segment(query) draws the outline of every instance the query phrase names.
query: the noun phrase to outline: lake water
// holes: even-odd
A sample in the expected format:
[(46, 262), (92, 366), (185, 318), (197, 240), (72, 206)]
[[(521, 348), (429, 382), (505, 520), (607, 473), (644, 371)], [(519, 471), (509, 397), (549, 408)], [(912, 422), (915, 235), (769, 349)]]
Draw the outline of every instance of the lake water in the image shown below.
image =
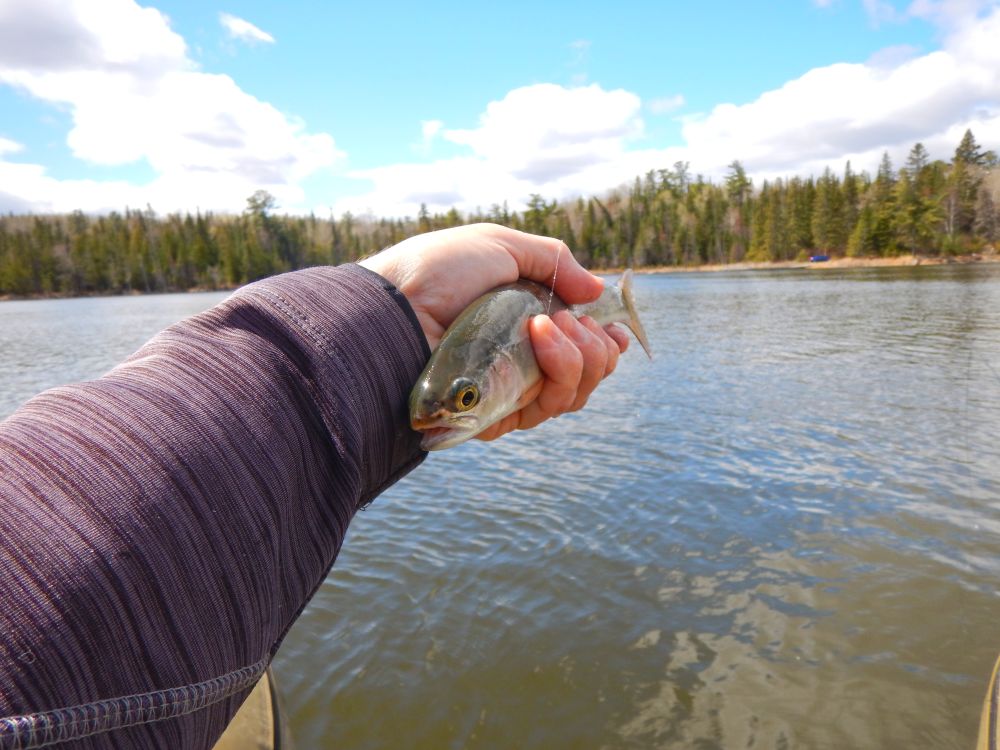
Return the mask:
[[(584, 411), (489, 445), (471, 443), (435, 455), (355, 519), (337, 565), (282, 647), (275, 668), (300, 748), (803, 748), (972, 747), (987, 677), (1000, 644), (1000, 266), (840, 270), (817, 270), (640, 276), (636, 286), (655, 361), (634, 346)], [(101, 373), (168, 323), (223, 299), (219, 294), (0, 303), (0, 414), (43, 387)]]

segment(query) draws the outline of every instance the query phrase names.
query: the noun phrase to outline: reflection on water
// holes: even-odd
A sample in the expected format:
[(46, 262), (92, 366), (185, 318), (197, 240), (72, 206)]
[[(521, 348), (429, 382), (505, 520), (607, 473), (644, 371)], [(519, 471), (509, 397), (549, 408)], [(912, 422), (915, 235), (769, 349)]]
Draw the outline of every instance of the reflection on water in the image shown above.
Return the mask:
[[(635, 347), (583, 412), (490, 445), (472, 443), (435, 455), (353, 522), (342, 557), (281, 649), (276, 666), (300, 747), (528, 748), (767, 747), (969, 747), (975, 735), (982, 692), (1000, 641), (997, 588), (1000, 554), (1000, 268), (980, 267), (641, 276), (636, 288), (657, 359), (650, 364)], [(27, 351), (13, 377), (29, 380), (32, 353)], [(145, 298), (120, 301), (143, 316)], [(15, 329), (2, 303), (3, 336)]]

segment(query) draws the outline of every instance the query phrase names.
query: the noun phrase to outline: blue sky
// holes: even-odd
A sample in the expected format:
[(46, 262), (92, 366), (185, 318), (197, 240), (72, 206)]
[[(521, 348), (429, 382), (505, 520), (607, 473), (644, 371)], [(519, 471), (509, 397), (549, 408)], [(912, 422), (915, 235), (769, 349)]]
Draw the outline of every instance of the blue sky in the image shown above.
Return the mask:
[(287, 212), (413, 215), (421, 202), (434, 210), (486, 208), (494, 202), (520, 206), (533, 192), (555, 199), (602, 193), (647, 171), (687, 160), (692, 172), (719, 179), (732, 159), (740, 159), (755, 179), (842, 169), (846, 158), (858, 169), (872, 169), (884, 149), (898, 160), (920, 139), (935, 157), (948, 158), (966, 126), (990, 149), (1000, 142), (1000, 3), (971, 0), (786, 0), (782, 2), (574, 2), (482, 4), (192, 2), (173, 0), (143, 5), (127, 0), (0, 0), (0, 211), (104, 211), (149, 203), (159, 212), (181, 210), (239, 211), (255, 188), (269, 189)]

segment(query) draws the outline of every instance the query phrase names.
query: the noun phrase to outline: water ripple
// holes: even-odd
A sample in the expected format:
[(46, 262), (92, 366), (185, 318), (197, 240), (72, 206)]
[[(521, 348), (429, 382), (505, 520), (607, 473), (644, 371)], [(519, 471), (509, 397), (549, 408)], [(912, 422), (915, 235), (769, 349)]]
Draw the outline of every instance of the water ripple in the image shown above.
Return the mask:
[[(642, 276), (636, 282), (656, 359), (651, 364), (633, 350), (584, 411), (489, 445), (470, 444), (436, 455), (354, 520), (341, 559), (281, 648), (277, 667), (300, 747), (310, 747), (411, 748), (886, 747), (971, 747), (985, 682), (1000, 641), (994, 627), (1000, 612), (1000, 441), (1000, 268), (962, 268)], [(145, 311), (129, 322), (130, 301), (93, 304), (104, 322), (87, 324), (83, 303), (71, 315), (31, 303), (0, 303), (0, 331), (24, 330), (41, 340), (46, 319), (134, 349)], [(67, 341), (32, 353), (8, 339), (7, 382), (45, 384), (31, 367), (89, 378), (122, 357), (90, 359)], [(30, 394), (10, 386), (8, 405)]]

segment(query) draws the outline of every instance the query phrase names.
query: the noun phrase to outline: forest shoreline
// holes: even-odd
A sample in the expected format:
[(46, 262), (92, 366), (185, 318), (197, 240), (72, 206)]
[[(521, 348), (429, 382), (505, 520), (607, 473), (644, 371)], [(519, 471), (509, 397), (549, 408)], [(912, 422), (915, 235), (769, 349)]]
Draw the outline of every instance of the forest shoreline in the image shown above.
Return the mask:
[(234, 286), (206, 287), (198, 286), (187, 289), (170, 289), (150, 291), (145, 291), (132, 289), (115, 292), (106, 290), (80, 293), (35, 293), (26, 295), (0, 294), (0, 302), (17, 301), (35, 301), (65, 299), (83, 299), (133, 297), (141, 297), (163, 295), (226, 292), (233, 292), (245, 285)]
[[(892, 257), (840, 257), (821, 262), (793, 261), (743, 262), (723, 264), (707, 264), (680, 266), (644, 266), (631, 269), (637, 274), (678, 273), (703, 273), (778, 270), (817, 270), (954, 265), (967, 265), (1000, 263), (1000, 252), (994, 252), (949, 256), (925, 256), (903, 255)], [(22, 295), (0, 294), (0, 302), (15, 301), (136, 296), (220, 292), (232, 292), (244, 285), (208, 288), (201, 286), (185, 289), (144, 292), (139, 290), (127, 290), (113, 293), (99, 292), (76, 294), (55, 293)], [(624, 268), (592, 269), (596, 274), (607, 275), (621, 274)]]
[[(1000, 263), (1000, 253), (992, 252), (949, 256), (917, 256), (909, 254), (892, 257), (835, 257), (823, 262), (795, 261), (742, 262), (722, 264), (706, 264), (686, 266), (646, 266), (632, 269), (637, 274), (674, 273), (700, 273), (771, 270), (815, 270), (956, 265), (964, 265)], [(624, 269), (602, 269), (597, 272), (610, 274), (621, 273)]]

